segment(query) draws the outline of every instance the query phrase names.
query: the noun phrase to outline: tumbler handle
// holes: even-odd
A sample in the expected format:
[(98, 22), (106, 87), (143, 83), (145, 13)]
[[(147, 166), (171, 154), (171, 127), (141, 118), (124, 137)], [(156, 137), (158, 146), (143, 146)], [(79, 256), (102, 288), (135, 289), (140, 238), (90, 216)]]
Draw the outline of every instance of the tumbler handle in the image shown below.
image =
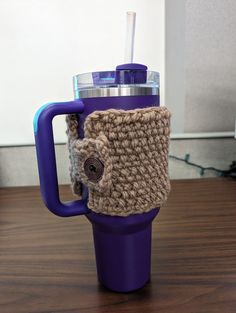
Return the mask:
[(52, 122), (53, 118), (57, 115), (67, 114), (82, 113), (84, 109), (84, 103), (80, 100), (75, 100), (75, 101), (52, 103), (47, 104), (41, 107), (36, 113), (34, 119), (34, 130), (36, 147), (41, 193), (45, 204), (50, 211), (56, 215), (64, 217), (86, 214), (90, 211), (89, 210), (84, 200), (80, 200), (63, 203), (60, 201), (58, 183), (55, 152), (53, 133)]

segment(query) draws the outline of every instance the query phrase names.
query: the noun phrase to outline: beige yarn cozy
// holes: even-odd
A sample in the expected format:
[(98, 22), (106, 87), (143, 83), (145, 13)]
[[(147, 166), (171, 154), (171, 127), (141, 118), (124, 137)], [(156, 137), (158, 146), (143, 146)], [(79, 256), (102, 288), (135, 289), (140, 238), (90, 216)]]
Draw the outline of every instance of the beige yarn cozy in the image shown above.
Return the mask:
[(73, 114), (67, 116), (67, 126), (68, 142), (71, 166), (70, 171), (73, 190), (76, 195), (81, 196), (81, 183), (87, 186), (89, 191), (88, 207), (95, 212), (109, 215), (124, 216), (146, 212), (163, 204), (167, 198), (170, 189), (170, 185), (168, 173), (168, 156), (170, 125), (170, 113), (166, 107), (150, 107), (150, 108), (130, 110), (118, 110), (112, 109), (105, 111), (96, 111), (87, 116), (84, 125), (84, 139), (79, 139), (77, 130), (79, 122), (77, 116)]

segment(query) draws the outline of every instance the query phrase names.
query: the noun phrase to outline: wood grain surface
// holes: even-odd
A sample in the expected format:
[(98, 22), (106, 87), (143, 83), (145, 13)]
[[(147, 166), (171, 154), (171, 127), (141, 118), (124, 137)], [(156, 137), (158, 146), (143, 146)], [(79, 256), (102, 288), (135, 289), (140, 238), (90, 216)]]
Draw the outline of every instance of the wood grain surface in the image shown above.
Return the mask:
[[(137, 292), (125, 294), (113, 293), (101, 286), (97, 281), (91, 227), (85, 217), (59, 218), (47, 211), (41, 200), (38, 187), (10, 188), (0, 188), (0, 313), (50, 313), (101, 312), (105, 313), (138, 312), (147, 313), (151, 312), (192, 313), (236, 313), (236, 181), (228, 179), (201, 179), (191, 180), (172, 181), (172, 191), (167, 203), (153, 223), (152, 281)], [(71, 193), (68, 186), (61, 186), (62, 199), (71, 199)]]

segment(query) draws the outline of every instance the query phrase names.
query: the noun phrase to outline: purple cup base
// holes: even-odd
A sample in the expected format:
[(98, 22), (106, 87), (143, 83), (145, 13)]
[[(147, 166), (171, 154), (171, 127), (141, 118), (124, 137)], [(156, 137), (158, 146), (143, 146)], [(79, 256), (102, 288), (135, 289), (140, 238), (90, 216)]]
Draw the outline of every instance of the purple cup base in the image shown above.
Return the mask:
[(159, 208), (156, 208), (147, 213), (133, 215), (126, 217), (108, 216), (92, 212), (86, 215), (93, 227), (93, 234), (96, 258), (98, 280), (108, 289), (118, 292), (130, 292), (138, 289), (144, 286), (150, 279), (151, 257), (151, 247), (152, 225), (152, 221), (159, 212)]

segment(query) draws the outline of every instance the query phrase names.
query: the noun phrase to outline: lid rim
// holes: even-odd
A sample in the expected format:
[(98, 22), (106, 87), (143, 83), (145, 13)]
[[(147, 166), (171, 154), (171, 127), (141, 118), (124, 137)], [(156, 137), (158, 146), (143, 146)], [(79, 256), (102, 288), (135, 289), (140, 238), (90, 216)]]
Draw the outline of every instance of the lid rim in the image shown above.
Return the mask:
[(132, 96), (145, 96), (154, 95), (158, 96), (159, 94), (159, 86), (130, 86), (128, 87), (124, 86), (122, 86), (117, 87), (92, 88), (82, 89), (74, 89), (74, 94), (76, 99), (88, 98), (107, 97), (113, 97)]

